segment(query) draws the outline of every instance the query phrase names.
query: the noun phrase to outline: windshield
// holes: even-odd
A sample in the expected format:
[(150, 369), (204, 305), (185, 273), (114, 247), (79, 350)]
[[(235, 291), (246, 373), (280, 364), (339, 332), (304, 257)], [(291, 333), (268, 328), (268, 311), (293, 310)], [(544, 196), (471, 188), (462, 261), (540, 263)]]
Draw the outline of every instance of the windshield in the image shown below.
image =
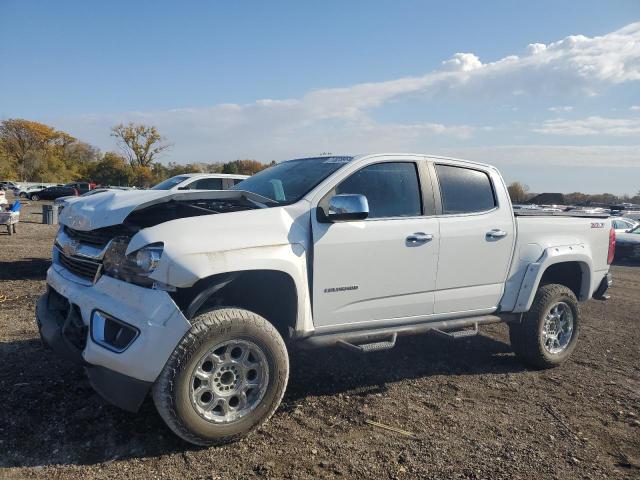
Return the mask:
[(639, 234), (640, 234), (640, 225), (637, 226), (628, 232), (628, 233)]
[(189, 178), (188, 176), (181, 175), (175, 176), (168, 179), (158, 184), (151, 188), (153, 190), (169, 190), (180, 183)]
[(292, 160), (280, 163), (266, 169), (250, 177), (233, 187), (233, 190), (249, 191), (271, 199), (281, 204), (295, 203), (330, 175), (349, 162), (353, 157), (323, 157)]

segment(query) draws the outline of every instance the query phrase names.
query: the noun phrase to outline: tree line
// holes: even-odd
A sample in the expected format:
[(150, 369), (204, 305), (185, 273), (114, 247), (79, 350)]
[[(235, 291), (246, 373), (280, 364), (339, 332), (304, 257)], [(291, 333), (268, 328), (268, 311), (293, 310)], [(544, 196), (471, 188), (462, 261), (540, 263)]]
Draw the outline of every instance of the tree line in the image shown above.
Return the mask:
[[(640, 191), (635, 195), (617, 195), (608, 193), (596, 194), (586, 194), (579, 192), (575, 192), (563, 194), (566, 205), (595, 205), (599, 204), (612, 205), (626, 203), (640, 204)], [(537, 194), (529, 191), (529, 187), (525, 184), (517, 181), (511, 183), (507, 186), (512, 203), (517, 204), (523, 204), (534, 198)]]
[[(7, 119), (0, 122), (0, 180), (7, 180), (52, 183), (63, 183), (79, 180), (88, 180), (102, 185), (147, 187), (173, 176), (185, 173), (222, 173), (252, 175), (269, 166), (255, 160), (241, 159), (228, 162), (198, 163), (179, 164), (174, 162), (162, 163), (157, 158), (172, 147), (154, 126), (131, 123), (114, 125), (111, 130), (111, 136), (115, 138), (120, 151), (102, 152), (97, 148), (49, 125), (23, 119)], [(620, 196), (607, 193), (592, 195), (575, 192), (563, 195), (568, 204), (613, 204), (625, 202), (640, 204), (640, 191), (634, 196), (624, 195)], [(535, 196), (526, 185), (520, 182), (513, 182), (508, 187), (512, 203), (523, 203)]]
[(162, 163), (157, 158), (172, 147), (155, 127), (142, 124), (119, 124), (112, 127), (111, 134), (115, 139), (120, 151), (102, 152), (97, 148), (49, 125), (23, 119), (8, 119), (0, 122), (0, 179), (7, 180), (52, 183), (63, 183), (79, 180), (88, 180), (102, 185), (147, 187), (177, 174), (202, 172), (251, 175), (269, 166), (255, 160), (243, 159), (226, 162), (178, 164), (174, 162)]

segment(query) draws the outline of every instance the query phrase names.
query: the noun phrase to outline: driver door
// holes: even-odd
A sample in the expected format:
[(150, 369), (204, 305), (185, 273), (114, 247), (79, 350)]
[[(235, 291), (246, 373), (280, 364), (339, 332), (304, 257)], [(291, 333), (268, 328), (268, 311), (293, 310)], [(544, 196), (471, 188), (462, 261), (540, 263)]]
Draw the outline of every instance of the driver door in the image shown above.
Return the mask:
[(367, 323), (384, 321), (399, 322), (433, 313), (439, 242), (438, 222), (431, 210), (433, 202), (424, 200), (433, 198), (427, 169), (420, 165), (419, 161), (385, 161), (368, 165), (352, 173), (320, 201), (321, 206), (335, 194), (360, 194), (366, 196), (369, 204), (369, 216), (364, 220), (326, 223), (317, 218), (312, 219), (314, 248), (313, 265), (313, 311), (315, 327), (320, 330), (349, 325), (365, 327)]

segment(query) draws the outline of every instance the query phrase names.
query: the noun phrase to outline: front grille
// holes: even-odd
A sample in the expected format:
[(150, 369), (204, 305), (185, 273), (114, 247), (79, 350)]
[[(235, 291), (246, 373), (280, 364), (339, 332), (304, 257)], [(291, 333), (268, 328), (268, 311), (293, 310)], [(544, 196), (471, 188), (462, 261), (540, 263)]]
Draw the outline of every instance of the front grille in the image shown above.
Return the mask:
[(58, 251), (58, 259), (60, 264), (65, 268), (74, 274), (80, 277), (85, 278), (93, 282), (95, 282), (101, 270), (102, 264), (96, 261), (85, 259), (81, 259), (77, 257), (70, 257), (65, 255), (62, 251)]
[(91, 245), (101, 247), (106, 245), (113, 237), (125, 234), (125, 230), (121, 226), (103, 228), (87, 231), (75, 230), (65, 226), (64, 231), (69, 237), (79, 241), (80, 242)]

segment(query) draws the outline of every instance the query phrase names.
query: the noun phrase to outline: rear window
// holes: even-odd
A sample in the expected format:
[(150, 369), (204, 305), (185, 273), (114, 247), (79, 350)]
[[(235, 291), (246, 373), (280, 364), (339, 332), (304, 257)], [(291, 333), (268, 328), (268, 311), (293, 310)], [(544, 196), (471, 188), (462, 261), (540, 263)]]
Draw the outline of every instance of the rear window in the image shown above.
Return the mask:
[(489, 177), (485, 172), (468, 168), (446, 165), (435, 165), (441, 192), (443, 214), (455, 214), (479, 212), (490, 210), (497, 206), (493, 188)]

